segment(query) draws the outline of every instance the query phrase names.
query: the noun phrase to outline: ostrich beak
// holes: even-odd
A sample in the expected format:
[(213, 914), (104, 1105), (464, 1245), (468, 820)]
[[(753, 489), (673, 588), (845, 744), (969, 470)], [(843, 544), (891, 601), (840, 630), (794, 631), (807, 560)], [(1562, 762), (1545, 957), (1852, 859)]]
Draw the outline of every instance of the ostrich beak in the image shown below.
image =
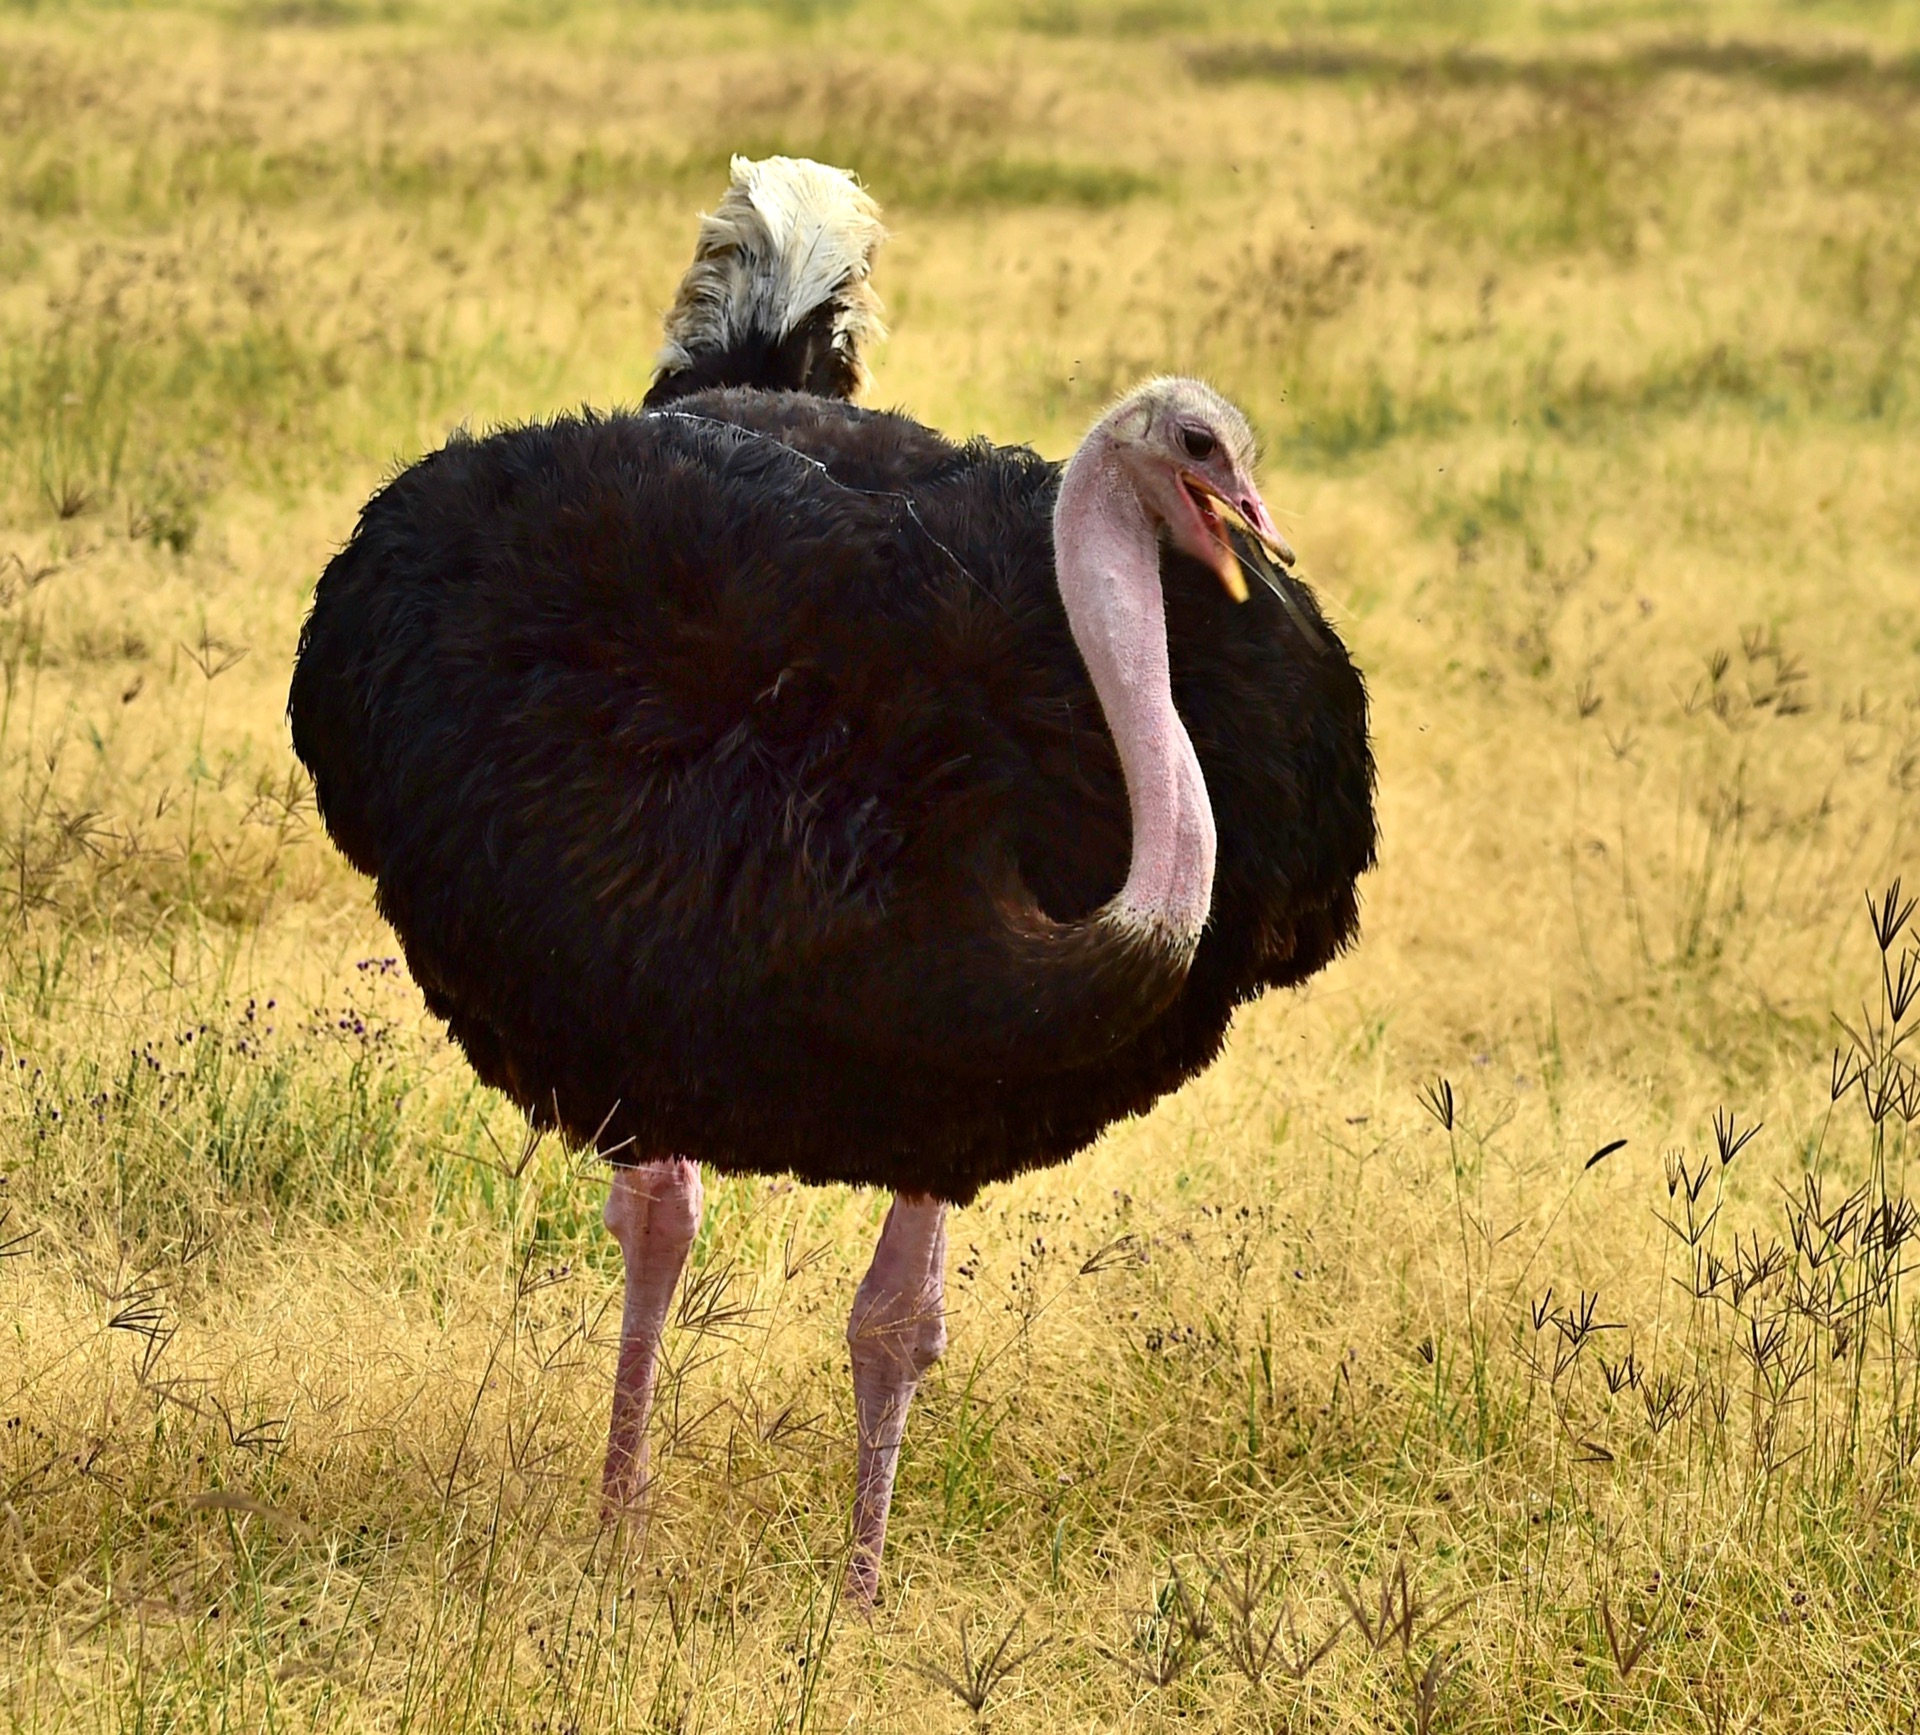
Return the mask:
[(1317, 653), (1325, 651), (1324, 641), (1293, 594), (1294, 579), (1285, 569), (1295, 564), (1295, 553), (1276, 530), (1258, 493), (1249, 483), (1238, 505), (1203, 478), (1186, 471), (1179, 477), (1188, 502), (1202, 523), (1213, 546), (1210, 563), (1231, 597), (1242, 603), (1249, 597), (1242, 561), (1249, 561), (1261, 581), (1280, 601), (1306, 643)]
[(1205, 478), (1186, 470), (1179, 479), (1208, 531), (1218, 555), (1211, 565), (1234, 600), (1244, 602), (1249, 595), (1241, 561), (1242, 551), (1251, 559), (1258, 577), (1278, 595), (1284, 595), (1284, 580), (1276, 567), (1291, 567), (1296, 559), (1293, 551), (1276, 530), (1258, 493), (1249, 485), (1242, 500), (1236, 504)]

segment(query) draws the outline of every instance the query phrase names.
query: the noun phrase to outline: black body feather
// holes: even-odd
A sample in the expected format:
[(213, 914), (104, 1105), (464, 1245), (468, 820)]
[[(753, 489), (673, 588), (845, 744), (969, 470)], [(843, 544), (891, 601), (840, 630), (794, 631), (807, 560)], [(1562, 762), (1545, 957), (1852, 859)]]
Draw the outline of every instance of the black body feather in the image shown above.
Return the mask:
[(1065, 1157), (1213, 1060), (1237, 1003), (1318, 971), (1355, 933), (1355, 880), (1374, 858), (1373, 774), (1362, 681), (1304, 589), (1295, 597), (1323, 639), (1313, 646), (1271, 593), (1236, 605), (1209, 571), (1171, 552), (1162, 561), (1176, 702), (1202, 764), (1220, 839), (1211, 919), (1190, 966), (1091, 918), (1126, 878), (1131, 826), (1116, 754), (1064, 616), (1053, 569), (1051, 516), (1059, 469), (1027, 450), (952, 444), (909, 420), (807, 395), (726, 388), (683, 397), (657, 413), (575, 417), (451, 443), (382, 489), (320, 581), (292, 683), (290, 721), (332, 836), (377, 889), (425, 995), (484, 1077), (530, 1113), (626, 1163), (680, 1153), (724, 1171), (780, 1172), (968, 1200), (985, 1184)]
[(840, 310), (831, 300), (812, 310), (783, 336), (751, 330), (726, 344), (703, 350), (684, 365), (659, 372), (643, 400), (643, 408), (656, 408), (704, 391), (733, 386), (851, 399), (860, 376), (853, 349), (835, 341), (834, 325)]

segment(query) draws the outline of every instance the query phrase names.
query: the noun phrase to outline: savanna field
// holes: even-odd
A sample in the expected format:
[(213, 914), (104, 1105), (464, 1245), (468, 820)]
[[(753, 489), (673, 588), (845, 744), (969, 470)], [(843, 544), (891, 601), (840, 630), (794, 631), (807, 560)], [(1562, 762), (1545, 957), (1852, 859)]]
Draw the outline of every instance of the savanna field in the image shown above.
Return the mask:
[[(1920, 1015), (1920, 876), (1920, 6), (977, 0), (670, 7), (294, 0), (277, 6), (0, 7), (0, 1716), (8, 1731), (1600, 1730), (1910, 1731), (1920, 1711), (1920, 1224), (1909, 1195)], [(374, 486), (449, 432), (642, 395), (670, 293), (734, 153), (778, 149), (859, 170), (895, 231), (875, 274), (894, 329), (866, 400), (1063, 457), (1111, 395), (1151, 372), (1200, 372), (1244, 404), (1263, 438), (1263, 490), (1373, 690), (1384, 839), (1358, 949), (1304, 990), (1248, 1009), (1215, 1071), (1067, 1166), (993, 1191), (954, 1219), (949, 1352), (921, 1388), (902, 1457), (882, 1606), (871, 1624), (840, 1601), (854, 1435), (842, 1329), (885, 1202), (874, 1195), (712, 1179), (655, 1411), (656, 1513), (645, 1538), (599, 1526), (597, 1493), (621, 1285), (595, 1160), (528, 1136), (428, 1018), (362, 883), (327, 844), (282, 721), (291, 654), (315, 578)]]

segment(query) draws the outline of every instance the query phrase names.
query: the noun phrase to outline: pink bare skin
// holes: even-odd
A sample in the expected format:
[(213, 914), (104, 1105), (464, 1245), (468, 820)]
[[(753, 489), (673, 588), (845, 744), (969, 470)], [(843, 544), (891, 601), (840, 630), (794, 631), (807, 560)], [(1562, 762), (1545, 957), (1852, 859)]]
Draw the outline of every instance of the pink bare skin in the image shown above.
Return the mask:
[(657, 1381), (660, 1348), (673, 1292), (701, 1219), (703, 1188), (697, 1164), (678, 1158), (616, 1169), (604, 1222), (623, 1250), (626, 1274), (621, 1340), (603, 1478), (602, 1511), (607, 1519), (644, 1514), (648, 1475), (647, 1428)]
[(1220, 526), (1206, 507), (1209, 496), (1225, 499), (1253, 526), (1279, 544), (1270, 517), (1250, 477), (1251, 437), (1237, 411), (1195, 381), (1157, 381), (1126, 397), (1093, 428), (1065, 469), (1054, 513), (1055, 567), (1066, 614), (1121, 759), (1133, 823), (1129, 877), (1109, 912), (1109, 919), (1153, 928), (1180, 946), (1196, 946), (1210, 909), (1216, 842), (1212, 810), (1196, 754), (1172, 699), (1158, 537), (1163, 526), (1175, 546), (1207, 565), (1241, 597), (1246, 589)]
[[(1213, 571), (1234, 597), (1248, 593), (1219, 514), (1236, 515), (1284, 565), (1292, 561), (1251, 478), (1252, 436), (1238, 410), (1197, 381), (1170, 379), (1151, 382), (1120, 401), (1091, 431), (1063, 472), (1054, 515), (1055, 563), (1063, 604), (1121, 760), (1133, 828), (1129, 875), (1102, 919), (1153, 934), (1190, 955), (1210, 913), (1216, 851), (1215, 822), (1200, 765), (1173, 699), (1160, 566), (1160, 535)], [(864, 1611), (875, 1607), (894, 1479), (907, 1416), (920, 1379), (945, 1350), (944, 1287), (947, 1203), (904, 1192), (895, 1196), (847, 1327), (859, 1432), (848, 1598)], [(702, 1189), (696, 1164), (678, 1159), (617, 1171), (605, 1218), (626, 1255), (627, 1281), (623, 1331), (604, 1480), (603, 1508), (611, 1518), (643, 1509), (647, 1482), (646, 1432), (663, 1332), (673, 1291), (700, 1220)]]
[(926, 1196), (896, 1195), (879, 1238), (873, 1262), (857, 1293), (846, 1333), (851, 1356), (859, 1432), (852, 1547), (847, 1584), (850, 1599), (867, 1610), (875, 1604), (895, 1474), (907, 1413), (921, 1377), (945, 1350), (944, 1285), (947, 1204)]

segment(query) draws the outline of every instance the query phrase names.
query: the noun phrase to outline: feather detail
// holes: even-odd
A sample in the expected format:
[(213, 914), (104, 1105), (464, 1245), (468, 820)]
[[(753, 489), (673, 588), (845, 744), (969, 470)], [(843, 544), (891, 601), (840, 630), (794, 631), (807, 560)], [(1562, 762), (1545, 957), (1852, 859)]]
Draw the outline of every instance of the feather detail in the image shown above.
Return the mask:
[(850, 397), (867, 383), (864, 349), (886, 337), (880, 300), (869, 281), (873, 256), (886, 237), (878, 206), (849, 172), (801, 158), (734, 159), (728, 191), (715, 211), (703, 217), (693, 259), (667, 315), (650, 406), (715, 384), (746, 384)]

